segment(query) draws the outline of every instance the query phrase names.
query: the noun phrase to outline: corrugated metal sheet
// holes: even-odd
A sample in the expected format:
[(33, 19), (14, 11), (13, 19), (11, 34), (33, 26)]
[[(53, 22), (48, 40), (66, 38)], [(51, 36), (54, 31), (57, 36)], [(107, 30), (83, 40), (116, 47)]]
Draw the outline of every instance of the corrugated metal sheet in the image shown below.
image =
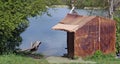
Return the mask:
[(61, 30), (65, 31), (74, 32), (79, 28), (85, 25), (85, 24), (97, 16), (83, 16), (70, 14), (66, 14), (68, 15), (60, 22), (51, 29), (57, 30)]
[(80, 28), (75, 32), (74, 47), (74, 55), (77, 56), (82, 56), (82, 57), (94, 54), (95, 51), (100, 50), (105, 54), (111, 53), (115, 53), (115, 44), (116, 40), (115, 42), (116, 36), (116, 30), (115, 21), (114, 21), (100, 17), (99, 18), (95, 18), (93, 19), (88, 23), (81, 28)]
[(99, 44), (98, 46), (99, 42), (99, 23), (98, 18), (96, 18), (94, 19), (85, 25), (81, 28), (78, 29), (75, 34), (75, 39), (73, 40), (75, 40), (74, 44), (75, 48), (74, 47), (75, 51), (74, 52), (76, 56), (85, 56), (93, 54), (95, 51), (99, 49)]
[(80, 56), (86, 56), (94, 54), (95, 51), (100, 50), (105, 54), (111, 53), (115, 53), (115, 49), (116, 35), (116, 22), (112, 20), (105, 18), (97, 16), (84, 16), (76, 15), (68, 14), (64, 19), (55, 26), (52, 28), (58, 30), (62, 30), (67, 31), (67, 37), (68, 55), (69, 57)]
[[(75, 29), (79, 27), (79, 25), (75, 25), (63, 24), (60, 23), (56, 25), (51, 29), (57, 30), (61, 30), (71, 32), (75, 32), (77, 30)], [(64, 28), (63, 29), (63, 27), (64, 27)]]
[(116, 36), (116, 30), (115, 21), (108, 21), (107, 23), (107, 19), (101, 18), (100, 19), (101, 24), (100, 29), (100, 50), (106, 54), (113, 52), (115, 52), (115, 48)]

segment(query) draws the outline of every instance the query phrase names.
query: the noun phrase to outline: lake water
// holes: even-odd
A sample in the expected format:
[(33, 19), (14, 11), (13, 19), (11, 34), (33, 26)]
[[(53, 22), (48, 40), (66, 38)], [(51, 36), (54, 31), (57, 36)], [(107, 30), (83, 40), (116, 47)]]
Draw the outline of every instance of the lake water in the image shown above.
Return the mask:
[[(22, 43), (20, 47), (20, 48), (25, 49), (30, 47), (31, 46), (31, 42), (33, 42), (37, 40), (40, 40), (42, 43), (39, 48), (37, 52), (47, 56), (61, 56), (66, 53), (67, 53), (67, 50), (65, 48), (67, 47), (66, 42), (67, 42), (66, 39), (66, 32), (62, 31), (51, 30), (53, 29), (50, 29), (66, 16), (67, 12), (68, 14), (70, 10), (67, 8), (49, 8), (48, 11), (51, 15), (51, 16), (46, 15), (48, 14), (43, 14), (42, 16), (38, 16), (30, 18), (28, 18), (28, 19), (30, 23), (29, 27), (26, 30), (26, 31), (21, 34), (21, 36), (23, 39)], [(81, 15), (90, 15), (105, 16), (105, 17), (107, 16), (107, 12), (106, 12), (102, 10), (93, 10), (95, 11), (89, 10), (77, 9), (76, 11)]]

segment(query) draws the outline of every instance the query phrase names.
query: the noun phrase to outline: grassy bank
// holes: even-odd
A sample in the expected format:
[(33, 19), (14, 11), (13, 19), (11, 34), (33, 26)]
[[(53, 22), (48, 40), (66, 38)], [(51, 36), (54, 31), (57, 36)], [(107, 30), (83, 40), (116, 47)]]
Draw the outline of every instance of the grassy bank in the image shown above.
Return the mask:
[[(39, 59), (35, 59), (36, 58), (35, 55), (33, 59), (33, 56), (31, 55), (28, 56), (24, 55), (19, 55), (13, 54), (10, 54), (6, 55), (0, 55), (0, 64), (49, 64), (47, 60), (48, 59), (46, 59), (43, 57), (41, 55)], [(96, 64), (120, 64), (120, 59), (116, 59), (115, 57), (116, 56), (111, 54), (109, 55), (104, 55), (100, 52), (95, 53), (93, 56), (91, 56), (86, 58), (85, 57), (83, 61), (82, 59), (77, 61), (77, 59), (75, 60), (76, 59), (72, 60), (69, 61), (75, 61), (73, 62), (68, 62), (70, 63), (66, 62), (63, 64), (67, 64), (93, 64), (88, 62), (88, 63), (86, 62), (89, 61), (96, 62)], [(64, 59), (60, 60), (59, 60), (55, 58), (54, 57), (55, 61), (57, 61), (55, 60), (62, 62), (66, 61)], [(38, 55), (37, 57), (39, 57)], [(52, 60), (51, 58), (50, 60)], [(78, 62), (79, 61), (81, 62)]]
[(99, 58), (90, 58), (86, 60), (97, 62), (95, 63), (99, 64), (120, 64), (120, 59), (118, 59), (114, 57), (111, 57), (107, 56), (109, 57)]
[(18, 55), (12, 54), (8, 54), (10, 55), (0, 55), (0, 64), (48, 64), (48, 62), (43, 58), (39, 59), (35, 59), (30, 57)]
[(85, 60), (93, 61), (97, 63), (98, 64), (120, 64), (120, 58), (116, 58), (115, 54), (108, 54), (106, 55), (101, 53), (103, 52), (98, 51), (94, 54), (95, 55), (85, 58)]

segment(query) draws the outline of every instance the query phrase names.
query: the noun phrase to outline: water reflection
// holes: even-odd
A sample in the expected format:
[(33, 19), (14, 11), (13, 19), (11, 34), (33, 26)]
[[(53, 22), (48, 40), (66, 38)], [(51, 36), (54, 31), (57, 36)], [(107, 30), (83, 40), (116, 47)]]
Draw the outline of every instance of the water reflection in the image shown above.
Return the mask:
[[(43, 16), (38, 16), (30, 18), (27, 19), (29, 19), (30, 25), (26, 30), (26, 31), (21, 34), (21, 35), (23, 39), (22, 43), (20, 47), (20, 48), (24, 49), (25, 48), (29, 48), (31, 44), (31, 42), (38, 40), (39, 40), (43, 43), (40, 46), (38, 51), (37, 52), (41, 53), (48, 56), (60, 56), (64, 54), (65, 53), (67, 53), (67, 50), (64, 49), (67, 47), (66, 44), (66, 32), (62, 31), (56, 31), (51, 29), (54, 25), (58, 23), (59, 21), (65, 17), (65, 16), (70, 10), (66, 8), (55, 8), (53, 9), (52, 8), (48, 9), (48, 10), (51, 15), (51, 17), (46, 14), (42, 15)], [(107, 16), (107, 12), (100, 10), (95, 10), (94, 12), (90, 10), (81, 10), (77, 9), (76, 11), (81, 15), (94, 15)]]

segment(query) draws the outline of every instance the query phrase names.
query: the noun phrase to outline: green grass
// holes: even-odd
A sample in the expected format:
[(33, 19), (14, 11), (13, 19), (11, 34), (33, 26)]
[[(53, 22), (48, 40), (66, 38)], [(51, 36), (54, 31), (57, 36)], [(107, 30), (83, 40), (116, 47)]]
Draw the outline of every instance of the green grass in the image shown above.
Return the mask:
[(109, 57), (109, 56), (105, 58), (87, 58), (87, 60), (93, 61), (97, 63), (98, 64), (120, 64), (120, 59), (116, 59), (115, 57)]
[(117, 59), (110, 58), (106, 59), (97, 59), (91, 60), (97, 62), (97, 64), (120, 64), (120, 59)]
[[(1, 55), (0, 56), (0, 64), (49, 64), (47, 60), (44, 60), (46, 59), (42, 56), (38, 54), (33, 54), (35, 55), (29, 54), (28, 56), (28, 53), (22, 53), (18, 54), (17, 55), (15, 54)], [(111, 54), (107, 55), (102, 54), (100, 51), (98, 51), (92, 56), (90, 56), (86, 58), (83, 59), (87, 61), (92, 61), (97, 63), (95, 64), (120, 64), (120, 59), (116, 59), (115, 56), (116, 55)], [(69, 63), (72, 64), (85, 64), (83, 63)], [(36, 58), (37, 55), (37, 58), (39, 57), (39, 59), (38, 59), (34, 59)]]
[(93, 61), (97, 63), (98, 64), (120, 64), (120, 58), (116, 59), (118, 58), (115, 58), (115, 54), (109, 54), (107, 55), (103, 54), (99, 51), (97, 51), (94, 55), (89, 57), (85, 58), (85, 60)]
[(7, 55), (0, 55), (0, 64), (48, 64), (48, 63), (44, 58), (38, 59), (34, 59), (30, 57), (26, 56), (23, 56), (14, 54), (11, 54)]

